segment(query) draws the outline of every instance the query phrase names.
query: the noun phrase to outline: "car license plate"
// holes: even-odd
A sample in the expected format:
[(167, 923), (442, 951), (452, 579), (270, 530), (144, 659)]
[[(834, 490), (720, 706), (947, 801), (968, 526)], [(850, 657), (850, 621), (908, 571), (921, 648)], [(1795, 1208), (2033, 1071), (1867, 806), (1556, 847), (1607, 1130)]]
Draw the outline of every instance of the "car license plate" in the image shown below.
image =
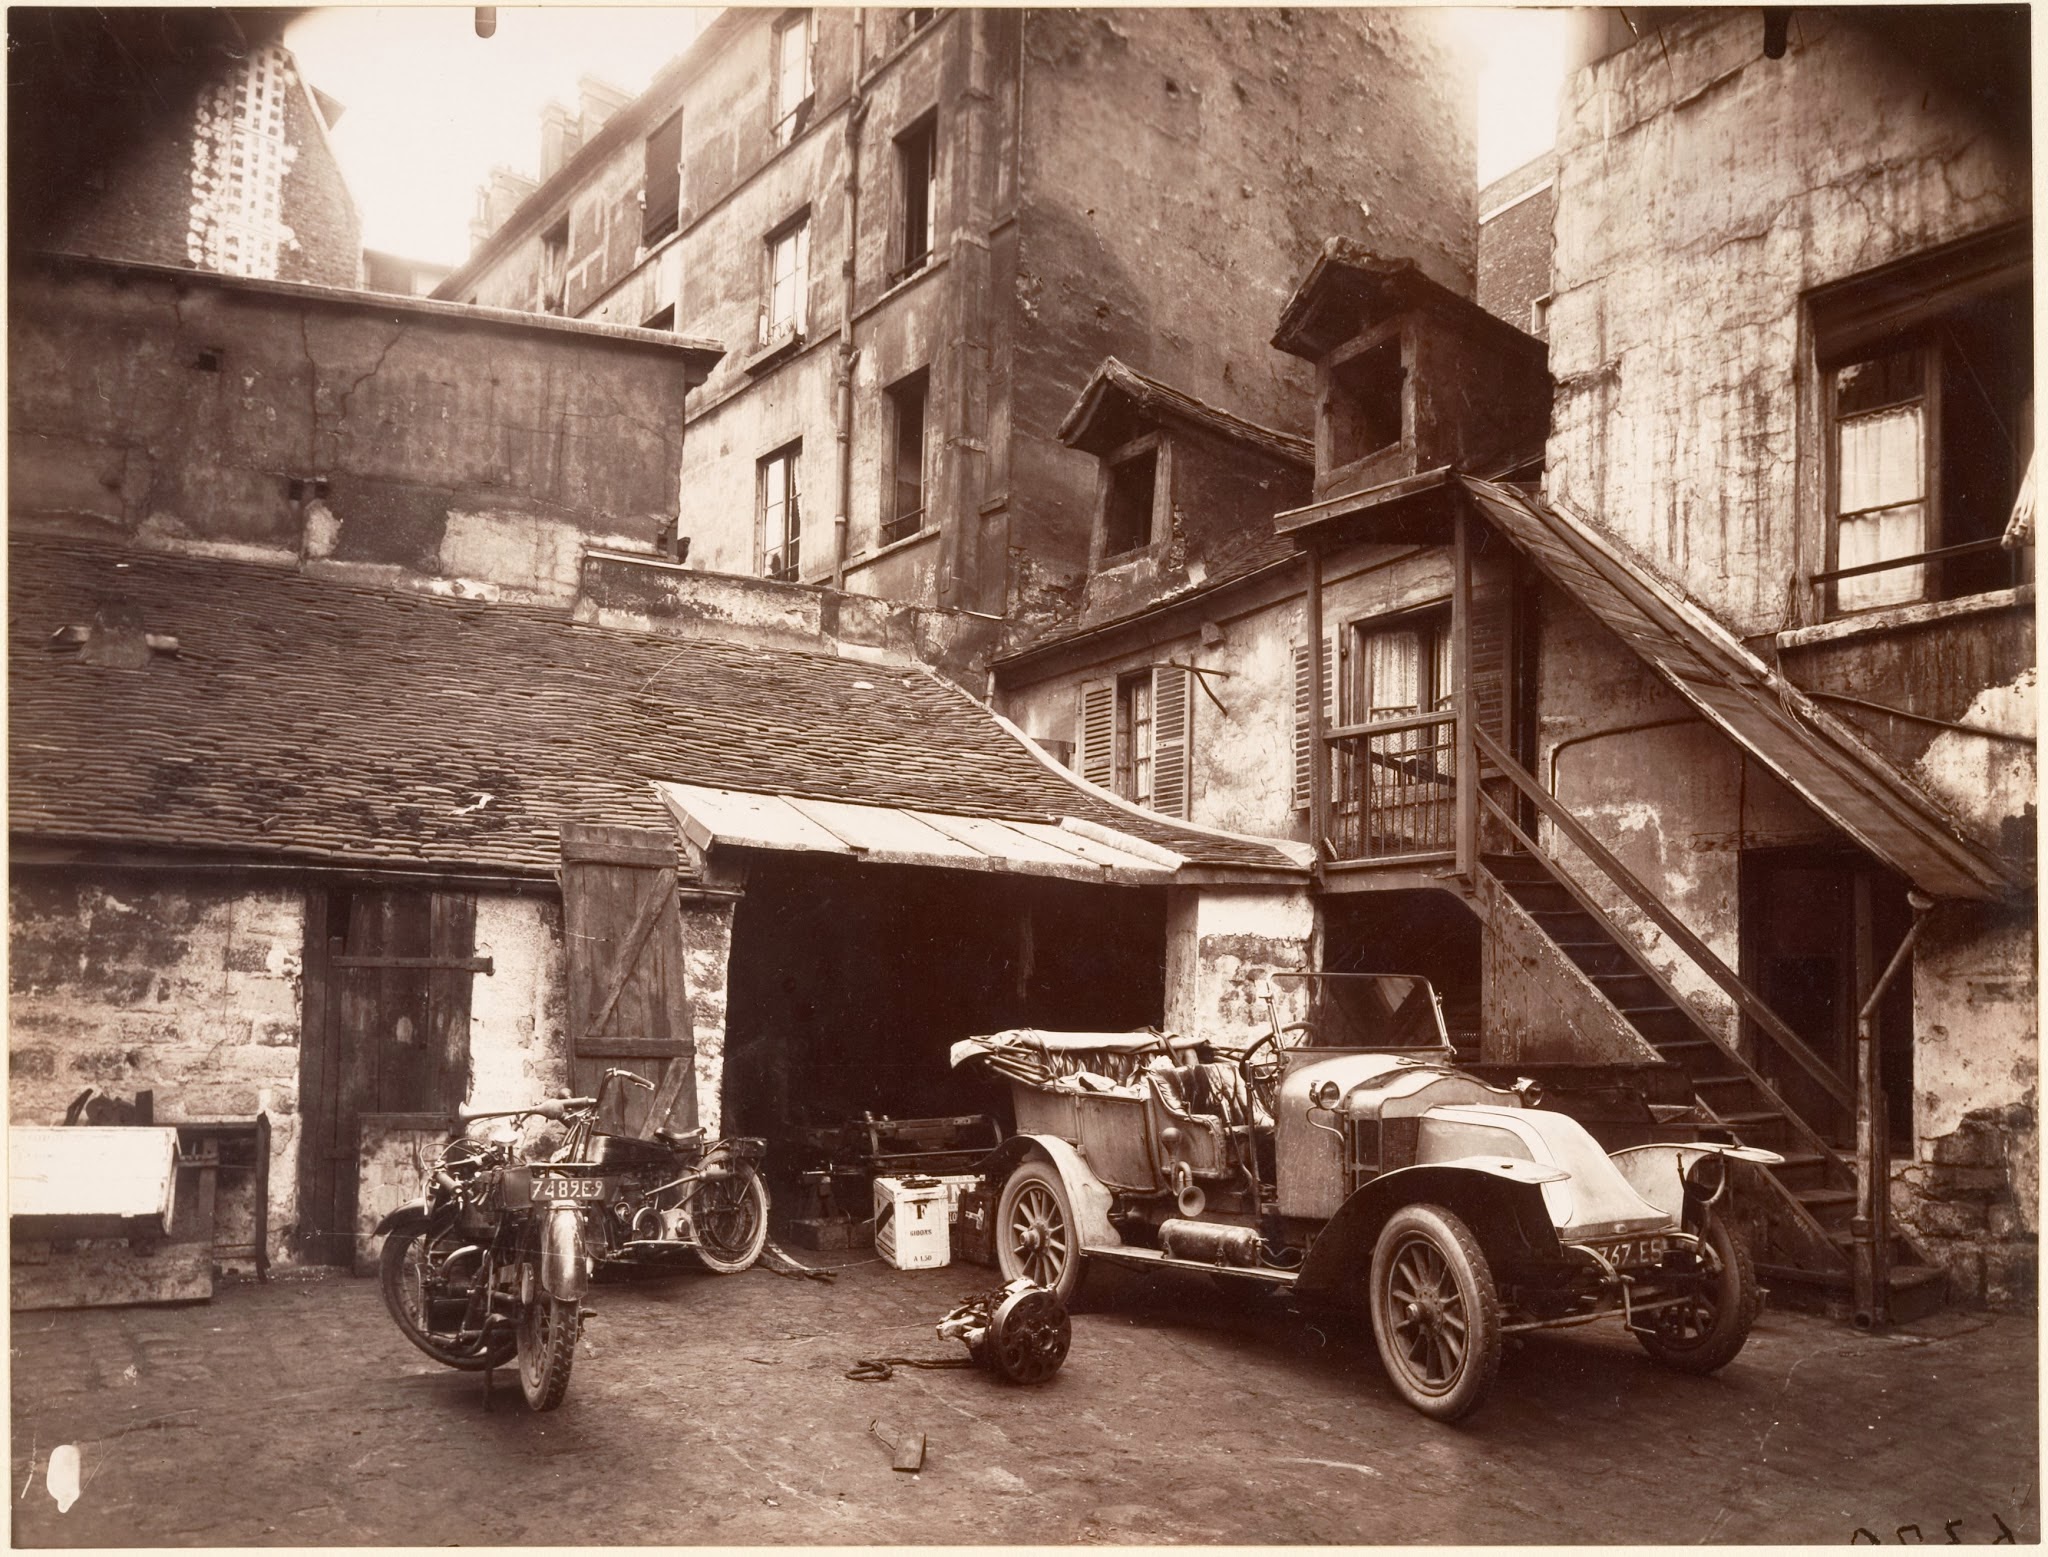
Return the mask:
[(604, 1179), (595, 1177), (572, 1177), (564, 1175), (545, 1175), (538, 1180), (535, 1187), (535, 1198), (558, 1198), (596, 1200), (603, 1198), (605, 1190)]
[(1645, 1236), (1595, 1245), (1599, 1252), (1617, 1268), (1656, 1264), (1662, 1261), (1669, 1249), (1669, 1240), (1661, 1236)]

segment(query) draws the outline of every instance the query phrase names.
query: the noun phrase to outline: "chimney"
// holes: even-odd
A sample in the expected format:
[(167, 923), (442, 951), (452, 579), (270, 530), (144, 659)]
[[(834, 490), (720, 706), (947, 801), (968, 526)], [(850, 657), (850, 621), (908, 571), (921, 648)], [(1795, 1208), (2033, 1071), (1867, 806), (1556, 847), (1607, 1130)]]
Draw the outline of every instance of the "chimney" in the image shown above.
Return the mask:
[(632, 100), (629, 94), (594, 76), (584, 75), (578, 80), (580, 136), (582, 144), (588, 144), (616, 112)]
[(501, 165), (491, 169), (489, 181), (477, 189), (475, 207), (470, 224), (471, 243), (480, 244), (501, 228), (523, 201), (538, 188), (536, 181)]
[(562, 168), (580, 149), (582, 138), (580, 129), (571, 122), (569, 111), (558, 102), (549, 102), (541, 112), (540, 180), (544, 182)]

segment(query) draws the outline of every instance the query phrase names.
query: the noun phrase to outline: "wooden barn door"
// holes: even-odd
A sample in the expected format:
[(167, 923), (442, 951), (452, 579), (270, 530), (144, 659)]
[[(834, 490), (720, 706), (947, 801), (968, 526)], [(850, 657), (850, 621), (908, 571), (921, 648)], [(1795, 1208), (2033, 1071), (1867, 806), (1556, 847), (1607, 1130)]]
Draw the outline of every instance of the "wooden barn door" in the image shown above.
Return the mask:
[(309, 1262), (347, 1264), (354, 1258), (359, 1177), (360, 1116), (371, 1114), (451, 1118), (468, 1093), (471, 976), (492, 971), (490, 959), (474, 956), (475, 898), (468, 894), (407, 889), (348, 888), (308, 893), (300, 1063), (302, 1139), (300, 1147), (298, 1249)]
[(606, 1069), (618, 1065), (657, 1083), (654, 1093), (631, 1087), (614, 1090), (602, 1128), (614, 1133), (647, 1137), (658, 1125), (686, 1131), (697, 1124), (693, 1031), (686, 980), (674, 834), (637, 828), (564, 823), (561, 830), (561, 875), (564, 905), (571, 1035), (571, 1086), (578, 1095), (594, 1095)]

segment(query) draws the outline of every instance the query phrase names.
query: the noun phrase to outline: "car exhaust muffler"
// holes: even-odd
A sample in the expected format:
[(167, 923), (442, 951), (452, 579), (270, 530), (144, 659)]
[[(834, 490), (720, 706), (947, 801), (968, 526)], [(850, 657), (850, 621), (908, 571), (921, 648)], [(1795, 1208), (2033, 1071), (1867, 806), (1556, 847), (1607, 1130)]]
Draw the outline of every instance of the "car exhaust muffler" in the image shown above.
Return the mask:
[(1260, 1260), (1261, 1237), (1257, 1229), (1225, 1223), (1214, 1223), (1180, 1219), (1169, 1219), (1159, 1224), (1158, 1235), (1162, 1249), (1169, 1257), (1219, 1265), (1256, 1267)]

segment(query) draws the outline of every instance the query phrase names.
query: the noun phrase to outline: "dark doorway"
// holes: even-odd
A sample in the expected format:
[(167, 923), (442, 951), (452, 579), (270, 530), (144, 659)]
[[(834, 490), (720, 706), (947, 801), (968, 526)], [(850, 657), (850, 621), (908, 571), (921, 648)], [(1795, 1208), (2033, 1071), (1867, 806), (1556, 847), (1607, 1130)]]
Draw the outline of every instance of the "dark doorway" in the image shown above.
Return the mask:
[(1330, 972), (1363, 972), (1416, 975), (1428, 979), (1442, 1001), (1447, 1029), (1461, 1059), (1476, 1063), (1481, 1057), (1481, 928), (1479, 920), (1461, 900), (1447, 891), (1423, 890), (1374, 891), (1326, 896), (1323, 901), (1325, 950), (1323, 967)]
[(340, 887), (308, 893), (300, 1066), (299, 1223), (294, 1246), (310, 1263), (347, 1264), (354, 1258), (361, 1114), (450, 1116), (466, 1095), (468, 1085), (470, 990), (474, 961), (475, 899), (467, 894)]
[(922, 1118), (1007, 1111), (1007, 1090), (949, 1066), (949, 1047), (960, 1039), (1016, 1027), (1110, 1031), (1161, 1023), (1164, 1003), (1165, 890), (1098, 886), (1055, 879), (859, 864), (811, 855), (763, 855), (753, 860), (735, 917), (729, 969), (723, 1128), (787, 1139), (803, 1127), (836, 1127), (863, 1115)]
[[(1912, 921), (1904, 882), (1858, 855), (1813, 849), (1747, 850), (1741, 860), (1742, 977), (1772, 1010), (1845, 1080), (1854, 1085), (1857, 1012)], [(1877, 1011), (1877, 1036), (1892, 1150), (1910, 1152), (1912, 1108), (1912, 1009), (1910, 976), (1899, 977)], [(1753, 1028), (1745, 1035), (1761, 1071), (1791, 1107), (1831, 1145), (1854, 1148), (1854, 1112), (1835, 1101), (1791, 1058)]]

